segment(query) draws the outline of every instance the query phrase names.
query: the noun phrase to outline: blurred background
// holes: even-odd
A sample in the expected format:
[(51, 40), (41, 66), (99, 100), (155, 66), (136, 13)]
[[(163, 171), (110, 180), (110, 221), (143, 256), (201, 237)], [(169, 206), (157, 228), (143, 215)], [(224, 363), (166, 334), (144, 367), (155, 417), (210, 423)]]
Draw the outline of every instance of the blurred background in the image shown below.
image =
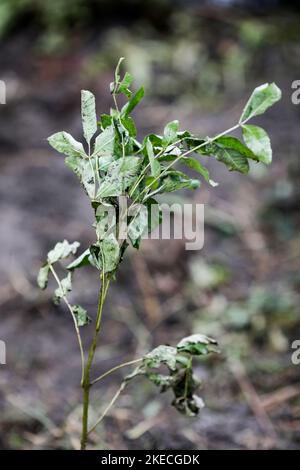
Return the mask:
[[(283, 100), (255, 122), (263, 125), (271, 136), (275, 160), (271, 167), (253, 166), (249, 176), (230, 173), (218, 162), (208, 161), (212, 178), (221, 183), (216, 189), (204, 185), (193, 194), (179, 193), (175, 200), (185, 202), (189, 198), (205, 205), (205, 245), (201, 251), (185, 251), (185, 240), (145, 241), (140, 251), (129, 251), (109, 295), (105, 310), (102, 337), (97, 351), (95, 373), (99, 374), (111, 367), (161, 343), (174, 344), (185, 335), (198, 332), (210, 334), (220, 342), (221, 354), (199, 362), (196, 369), (203, 382), (202, 394), (207, 406), (197, 418), (183, 418), (169, 404), (172, 398), (167, 394), (159, 396), (153, 386), (142, 379), (131, 384), (91, 439), (91, 448), (132, 449), (237, 449), (300, 448), (300, 367), (291, 363), (292, 341), (300, 338), (299, 299), (300, 295), (299, 184), (300, 107), (291, 103), (292, 81), (299, 78), (300, 42), (300, 14), (292, 2), (275, 0), (213, 1), (181, 0), (71, 0), (0, 0), (0, 77), (7, 85), (7, 105), (0, 105), (0, 310), (0, 338), (7, 344), (7, 365), (0, 367), (0, 448), (5, 449), (78, 449), (80, 430), (79, 352), (71, 321), (63, 306), (55, 306), (51, 299), (51, 289), (42, 294), (36, 286), (36, 274), (46, 253), (58, 239), (79, 240), (84, 248), (93, 241), (92, 212), (77, 180), (64, 165), (63, 158), (49, 148), (46, 139), (53, 132), (66, 130), (81, 139), (80, 88), (90, 89), (96, 95), (98, 113), (108, 112), (111, 101), (108, 87), (119, 57), (124, 55), (126, 68), (134, 75), (136, 87), (145, 84), (146, 97), (135, 114), (141, 137), (148, 131), (161, 132), (166, 122), (179, 118), (182, 127), (204, 136), (222, 131), (235, 124), (252, 88), (268, 81), (274, 81), (283, 89)], [(97, 274), (87, 269), (78, 276), (75, 298), (94, 316), (98, 287)], [(115, 373), (93, 392), (93, 414), (98, 416), (117, 388), (123, 375)], [(83, 339), (88, 340), (91, 330), (86, 328)]]

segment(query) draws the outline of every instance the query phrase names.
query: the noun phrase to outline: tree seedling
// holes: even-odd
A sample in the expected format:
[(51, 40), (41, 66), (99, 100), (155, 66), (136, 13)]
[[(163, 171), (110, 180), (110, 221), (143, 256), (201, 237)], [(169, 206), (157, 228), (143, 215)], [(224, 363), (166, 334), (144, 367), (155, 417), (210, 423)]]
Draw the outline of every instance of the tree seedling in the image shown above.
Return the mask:
[[(226, 165), (229, 171), (236, 171), (246, 174), (249, 170), (249, 160), (269, 164), (272, 159), (270, 140), (265, 130), (248, 122), (253, 118), (262, 114), (281, 97), (281, 91), (274, 83), (261, 85), (254, 90), (245, 107), (238, 123), (215, 136), (203, 138), (181, 129), (177, 120), (170, 122), (164, 128), (163, 135), (149, 134), (140, 142), (137, 138), (137, 130), (131, 114), (144, 96), (143, 86), (134, 93), (130, 90), (133, 78), (128, 72), (121, 78), (119, 60), (110, 89), (114, 105), (109, 114), (103, 114), (97, 122), (94, 95), (89, 91), (81, 91), (81, 114), (85, 144), (77, 141), (67, 132), (59, 132), (48, 138), (51, 146), (65, 156), (65, 163), (78, 177), (86, 194), (90, 200), (95, 219), (94, 226), (96, 235), (95, 242), (65, 267), (66, 277), (60, 278), (57, 273), (57, 265), (69, 257), (77, 254), (79, 243), (59, 242), (48, 254), (47, 259), (38, 274), (38, 284), (41, 289), (47, 288), (49, 273), (53, 275), (57, 285), (54, 295), (55, 302), (64, 301), (73, 321), (81, 356), (81, 384), (83, 392), (83, 403), (81, 449), (86, 449), (89, 435), (102, 420), (129, 382), (139, 376), (144, 376), (163, 391), (172, 390), (174, 395), (173, 406), (180, 412), (190, 416), (197, 415), (204, 403), (196, 393), (199, 383), (193, 372), (193, 359), (217, 351), (217, 344), (214, 339), (198, 334), (182, 339), (175, 347), (161, 345), (139, 358), (118, 365), (94, 379), (92, 368), (100, 332), (103, 308), (111, 280), (115, 279), (126, 249), (130, 244), (135, 248), (139, 248), (144, 231), (150, 231), (161, 222), (160, 216), (149, 221), (149, 215), (154, 206), (159, 211), (158, 195), (184, 189), (196, 189), (202, 182), (198, 179), (192, 179), (176, 167), (177, 162), (191, 169), (212, 187), (216, 185), (202, 161), (203, 157), (214, 158)], [(73, 305), (69, 299), (74, 272), (88, 265), (93, 266), (98, 273), (100, 285), (98, 305), (95, 320), (92, 324), (86, 310), (81, 305)], [(116, 394), (95, 423), (89, 423), (90, 390), (105, 377), (117, 370), (135, 364), (136, 369), (125, 378)], [(90, 327), (92, 336), (87, 356), (84, 351), (80, 331), (82, 327)], [(243, 141), (229, 134), (240, 128), (242, 132)], [(120, 108), (117, 100), (120, 95), (125, 95), (126, 103)], [(120, 202), (124, 198), (130, 208), (125, 213)], [(125, 238), (121, 232), (125, 220), (127, 230)], [(111, 213), (118, 215), (111, 217)]]

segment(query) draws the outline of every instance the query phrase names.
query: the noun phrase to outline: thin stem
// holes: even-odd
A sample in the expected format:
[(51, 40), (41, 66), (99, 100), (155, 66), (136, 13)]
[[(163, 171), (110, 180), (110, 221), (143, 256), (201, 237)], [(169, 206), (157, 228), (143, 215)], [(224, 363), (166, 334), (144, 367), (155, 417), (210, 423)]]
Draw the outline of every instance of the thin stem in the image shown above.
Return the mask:
[(125, 388), (127, 384), (126, 382), (123, 382), (108, 405), (107, 406), (102, 414), (96, 422), (88, 431), (87, 435), (88, 435), (96, 429), (96, 428), (101, 422), (107, 414), (108, 412), (114, 404), (122, 392)]
[(137, 359), (120, 364), (114, 367), (102, 374), (91, 382), (91, 385), (93, 385), (100, 381), (112, 373), (124, 367), (132, 365), (142, 361), (143, 359), (144, 358), (140, 358), (138, 359)]
[(102, 273), (102, 279), (96, 318), (96, 326), (91, 346), (89, 351), (87, 363), (85, 369), (83, 384), (83, 404), (82, 425), (81, 450), (85, 450), (86, 448), (88, 433), (89, 403), (91, 382), (90, 384), (90, 372), (92, 365), (97, 345), (97, 341), (101, 326), (103, 308), (105, 300), (108, 290), (110, 281), (106, 279), (104, 271), (104, 264), (102, 263), (103, 268)]
[[(73, 310), (66, 296), (63, 294), (62, 297), (70, 312), (73, 320), (76, 333), (80, 350), (81, 360), (81, 384), (83, 384), (85, 363), (84, 358), (84, 354), (82, 342), (80, 333), (76, 318), (74, 314)], [(60, 279), (59, 279), (57, 274), (52, 265), (50, 263), (50, 269), (61, 291), (62, 294), (63, 290)]]

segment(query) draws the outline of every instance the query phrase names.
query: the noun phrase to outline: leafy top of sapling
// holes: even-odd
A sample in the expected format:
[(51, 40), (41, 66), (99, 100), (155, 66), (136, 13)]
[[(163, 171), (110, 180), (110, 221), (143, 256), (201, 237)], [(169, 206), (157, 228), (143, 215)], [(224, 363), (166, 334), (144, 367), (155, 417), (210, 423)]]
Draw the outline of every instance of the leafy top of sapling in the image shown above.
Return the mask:
[[(239, 123), (232, 128), (212, 138), (203, 138), (181, 129), (177, 119), (166, 124), (161, 135), (150, 133), (141, 142), (137, 140), (136, 126), (131, 114), (144, 96), (143, 86), (134, 93), (131, 89), (133, 78), (127, 71), (122, 78), (120, 70), (122, 59), (119, 60), (110, 89), (115, 106), (110, 110), (110, 114), (102, 114), (97, 122), (95, 98), (91, 91), (83, 90), (81, 96), (81, 108), (83, 131), (87, 149), (66, 132), (58, 132), (49, 138), (49, 144), (66, 156), (65, 163), (79, 178), (95, 210), (96, 228), (99, 221), (96, 210), (100, 207), (118, 207), (118, 196), (125, 196), (133, 205), (145, 205), (148, 211), (147, 201), (151, 200), (151, 204), (157, 204), (156, 196), (181, 189), (196, 189), (201, 185), (201, 179), (212, 186), (218, 185), (210, 176), (208, 169), (203, 165), (202, 157), (212, 157), (226, 165), (229, 171), (249, 173), (249, 160), (269, 164), (272, 159), (270, 140), (265, 130), (259, 127), (247, 124), (250, 119), (262, 113), (281, 98), (281, 92), (275, 84), (265, 84), (255, 88), (242, 113)], [(106, 272), (113, 274), (119, 263), (121, 251), (125, 249), (125, 243), (109, 234), (109, 242), (105, 241), (106, 235), (96, 230), (97, 240), (89, 252), (85, 251), (69, 268), (73, 270), (89, 263)], [(127, 217), (129, 240), (135, 248), (139, 247), (142, 235), (148, 227), (148, 217)], [(199, 178), (192, 178), (176, 167), (177, 163), (194, 171)], [(243, 141), (228, 133), (238, 127), (242, 128)], [(120, 110), (117, 102), (117, 98), (121, 93), (127, 101)], [(120, 249), (116, 249), (118, 242)]]

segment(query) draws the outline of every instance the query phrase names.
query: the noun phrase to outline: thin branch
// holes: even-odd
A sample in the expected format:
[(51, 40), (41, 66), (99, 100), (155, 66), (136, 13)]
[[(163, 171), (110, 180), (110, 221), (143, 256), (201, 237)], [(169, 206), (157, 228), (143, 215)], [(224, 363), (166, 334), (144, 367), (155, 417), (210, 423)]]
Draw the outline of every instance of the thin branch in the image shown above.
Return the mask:
[(102, 414), (92, 427), (90, 429), (87, 434), (90, 435), (88, 434), (92, 433), (101, 422), (107, 414), (108, 412), (114, 404), (119, 397), (122, 392), (125, 388), (127, 384), (126, 382), (123, 382), (120, 387), (117, 391), (112, 399)]
[(82, 372), (81, 377), (81, 383), (83, 383), (84, 375), (84, 370), (85, 366), (84, 355), (83, 347), (80, 333), (76, 318), (74, 314), (73, 310), (67, 298), (63, 293), (63, 290), (60, 279), (58, 277), (56, 272), (51, 264), (50, 265), (50, 269), (60, 289), (62, 294), (62, 298), (67, 306), (72, 316), (77, 337), (80, 350), (81, 358), (81, 368)]
[(101, 375), (95, 379), (90, 383), (90, 385), (94, 385), (95, 384), (112, 373), (124, 367), (132, 365), (142, 361), (143, 359), (144, 358), (141, 358), (137, 359), (120, 364), (112, 368)]

